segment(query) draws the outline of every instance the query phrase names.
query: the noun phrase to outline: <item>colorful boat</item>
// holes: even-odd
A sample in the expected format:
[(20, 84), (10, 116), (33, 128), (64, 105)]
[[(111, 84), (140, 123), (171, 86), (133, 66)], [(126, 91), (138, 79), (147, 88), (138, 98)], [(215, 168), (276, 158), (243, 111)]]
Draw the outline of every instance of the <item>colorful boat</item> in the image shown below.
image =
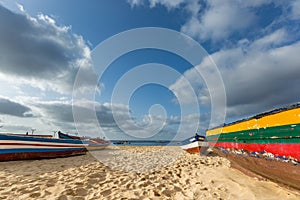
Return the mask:
[(68, 139), (55, 138), (49, 135), (28, 135), (6, 134), (0, 134), (0, 161), (22, 160), (27, 159), (53, 158), (58, 157), (63, 157), (68, 156), (85, 154), (86, 152), (85, 144), (83, 144), (80, 140)]
[(276, 182), (281, 183), (294, 188), (300, 189), (300, 118), (300, 104), (295, 104), (253, 116), (253, 117), (242, 120), (211, 129), (206, 131), (206, 137), (208, 142), (211, 147), (214, 147), (214, 151), (219, 154), (226, 157), (231, 161), (233, 165), (241, 169), (246, 169)]
[(196, 136), (188, 139), (182, 142), (181, 148), (186, 151), (190, 153), (197, 153), (201, 155), (204, 155), (206, 152), (208, 148), (208, 144), (205, 140), (205, 138), (204, 136), (200, 136), (196, 134)]

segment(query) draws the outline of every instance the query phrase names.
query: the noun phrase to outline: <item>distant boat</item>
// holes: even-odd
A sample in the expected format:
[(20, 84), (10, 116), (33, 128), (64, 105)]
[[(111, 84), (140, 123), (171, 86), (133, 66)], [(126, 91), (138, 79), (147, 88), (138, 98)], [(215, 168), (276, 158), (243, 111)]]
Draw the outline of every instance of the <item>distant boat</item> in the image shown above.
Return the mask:
[(242, 169), (247, 169), (269, 179), (300, 190), (300, 104), (296, 104), (259, 114), (252, 117), (211, 129), (206, 131), (206, 137), (210, 146), (214, 147), (214, 151), (220, 155), (225, 156), (232, 162), (232, 164)]
[(70, 139), (80, 140), (84, 145), (85, 143), (85, 148), (89, 151), (101, 150), (105, 148), (110, 145), (110, 142), (99, 138), (94, 138), (80, 137), (66, 134), (59, 131), (58, 133), (59, 137), (59, 138)]
[(208, 148), (208, 143), (206, 141), (204, 136), (201, 136), (197, 135), (193, 137), (188, 139), (188, 140), (183, 141), (182, 145), (181, 146), (182, 149), (190, 153), (199, 153), (200, 155), (204, 155), (206, 152)]
[(52, 158), (69, 156), (85, 154), (87, 150), (86, 149), (87, 145), (82, 143), (80, 140), (72, 139), (67, 139), (55, 138), (50, 135), (38, 135), (4, 134), (0, 134), (0, 161), (5, 161), (20, 160), (29, 159)]
[(115, 141), (117, 142), (113, 142), (113, 144), (117, 144), (119, 145), (122, 144), (120, 145), (126, 144), (130, 144), (130, 142), (128, 141)]

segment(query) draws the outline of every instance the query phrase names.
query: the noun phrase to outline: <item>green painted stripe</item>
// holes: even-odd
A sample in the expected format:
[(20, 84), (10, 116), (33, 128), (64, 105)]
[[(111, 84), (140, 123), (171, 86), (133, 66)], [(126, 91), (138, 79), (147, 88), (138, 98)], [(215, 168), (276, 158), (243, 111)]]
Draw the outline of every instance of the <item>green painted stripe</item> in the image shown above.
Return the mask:
[(207, 136), (207, 140), (211, 142), (214, 141), (218, 140), (220, 142), (239, 142), (260, 143), (300, 143), (300, 124), (295, 125), (288, 125), (273, 127), (257, 129), (248, 130), (244, 131), (240, 131), (223, 134), (222, 134)]
[(208, 142), (227, 142), (244, 143), (248, 143), (265, 144), (279, 143), (284, 144), (293, 144), (300, 143), (300, 138), (296, 138), (280, 139), (265, 139), (249, 140), (251, 139), (245, 140), (236, 140), (230, 139), (232, 140), (226, 139), (228, 140), (224, 140), (216, 139), (218, 140), (213, 140), (213, 138), (209, 139), (208, 138)]

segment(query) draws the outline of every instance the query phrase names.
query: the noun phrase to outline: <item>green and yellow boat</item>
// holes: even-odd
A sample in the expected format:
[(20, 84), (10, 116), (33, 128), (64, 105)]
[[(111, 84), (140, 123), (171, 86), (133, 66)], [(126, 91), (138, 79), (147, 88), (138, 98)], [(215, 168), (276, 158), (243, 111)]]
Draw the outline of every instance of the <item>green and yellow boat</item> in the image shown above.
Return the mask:
[(214, 128), (206, 131), (206, 138), (210, 146), (213, 147), (214, 151), (219, 154), (226, 157), (232, 161), (233, 165), (247, 169), (251, 171), (275, 181), (300, 190), (300, 104), (295, 104), (256, 115), (252, 117)]

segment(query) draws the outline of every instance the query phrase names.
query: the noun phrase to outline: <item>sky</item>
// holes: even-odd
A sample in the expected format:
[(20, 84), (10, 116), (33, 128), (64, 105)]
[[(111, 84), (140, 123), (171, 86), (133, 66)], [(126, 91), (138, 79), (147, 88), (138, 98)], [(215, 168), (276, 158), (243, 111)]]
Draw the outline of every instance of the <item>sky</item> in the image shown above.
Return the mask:
[(299, 103), (300, 93), (297, 87), (300, 83), (300, 1), (240, 0), (106, 0), (99, 1), (67, 0), (18, 0), (0, 0), (0, 132), (23, 133), (36, 129), (35, 133), (49, 134), (59, 130), (71, 134), (85, 135), (110, 139), (140, 139), (167, 140), (188, 138), (198, 132), (203, 135), (206, 129), (290, 104)]

